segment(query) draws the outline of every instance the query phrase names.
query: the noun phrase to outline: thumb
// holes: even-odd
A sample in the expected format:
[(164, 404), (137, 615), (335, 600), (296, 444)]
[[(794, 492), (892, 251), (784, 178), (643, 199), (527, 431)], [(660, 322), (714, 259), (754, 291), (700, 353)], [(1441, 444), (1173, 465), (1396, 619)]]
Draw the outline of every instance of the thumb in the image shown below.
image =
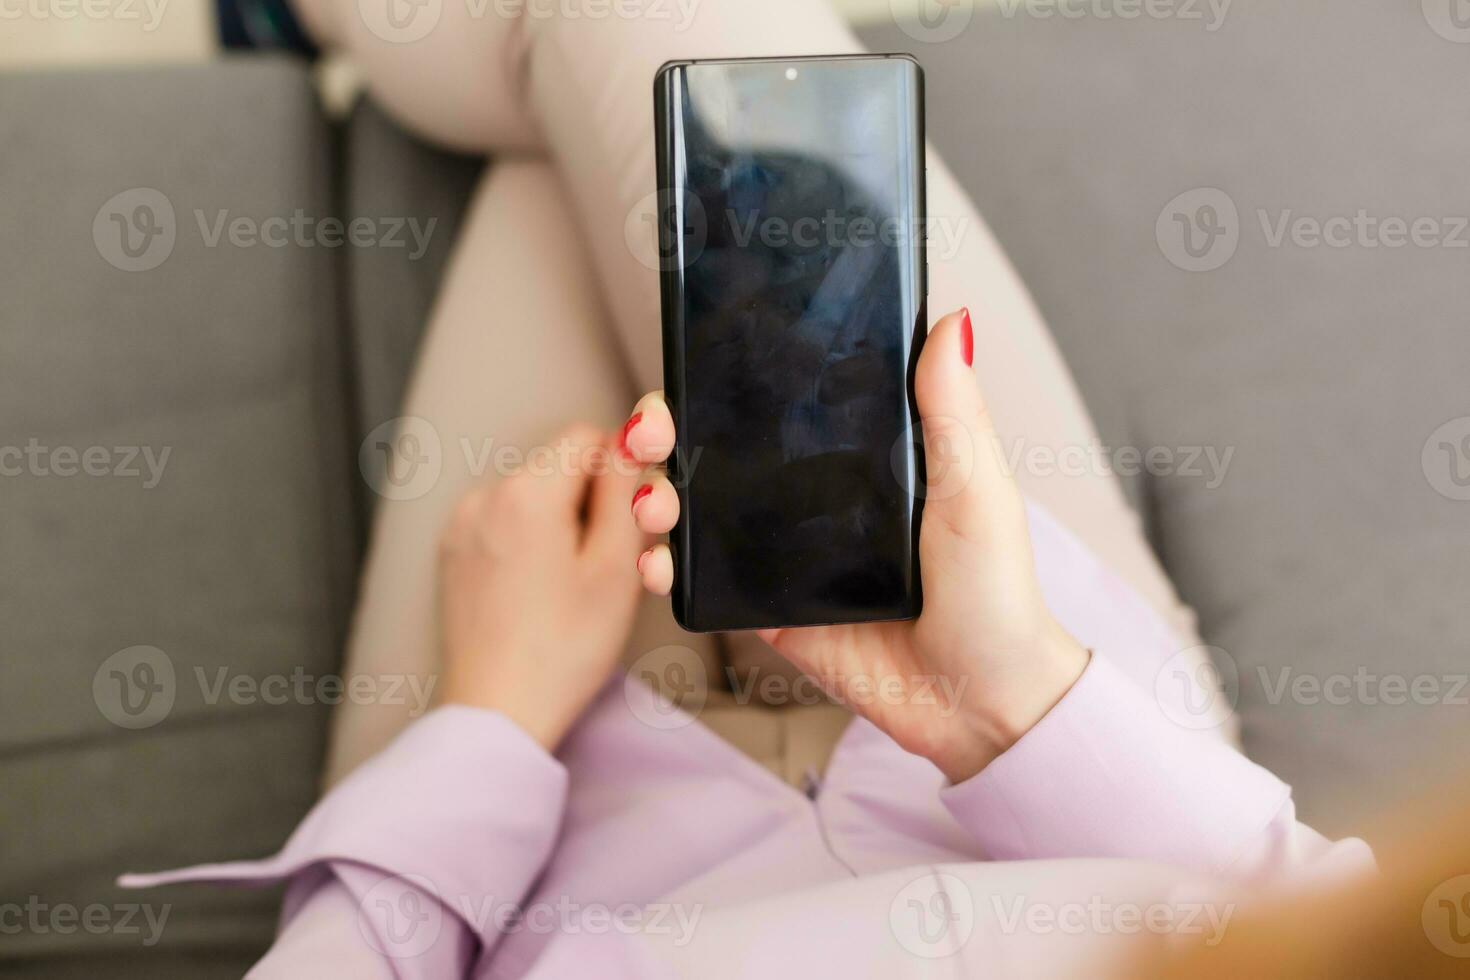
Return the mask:
[(972, 367), (974, 347), (973, 329), (968, 309), (962, 309), (940, 319), (928, 333), (915, 373), (915, 395), (922, 424), (926, 472), (923, 490), (926, 517), (935, 517), (962, 535), (973, 536), (994, 525), (995, 519), (1009, 520), (1024, 508)]

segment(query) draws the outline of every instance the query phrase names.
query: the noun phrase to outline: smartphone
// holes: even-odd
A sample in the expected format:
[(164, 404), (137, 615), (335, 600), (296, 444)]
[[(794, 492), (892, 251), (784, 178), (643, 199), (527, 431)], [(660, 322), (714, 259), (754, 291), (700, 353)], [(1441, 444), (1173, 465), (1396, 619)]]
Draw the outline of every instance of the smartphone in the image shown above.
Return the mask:
[(695, 632), (853, 623), (912, 618), (921, 610), (918, 544), (925, 465), (913, 391), (914, 368), (927, 332), (923, 70), (906, 54), (670, 62), (655, 78), (659, 245), (665, 389), (679, 439), (667, 467), (682, 508), (669, 540), (674, 562), (673, 610), (682, 627)]

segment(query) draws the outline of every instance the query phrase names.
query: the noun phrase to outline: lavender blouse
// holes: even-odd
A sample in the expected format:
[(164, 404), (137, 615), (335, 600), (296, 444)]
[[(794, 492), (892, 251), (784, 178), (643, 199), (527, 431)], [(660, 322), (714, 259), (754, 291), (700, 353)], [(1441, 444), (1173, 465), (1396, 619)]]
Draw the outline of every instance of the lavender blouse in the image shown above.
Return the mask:
[(1296, 821), (1289, 787), (1236, 751), (1217, 728), (1195, 725), (1187, 690), (1170, 676), (1181, 645), (1151, 609), (1043, 510), (1031, 507), (1030, 522), (1043, 589), (1054, 614), (1095, 656), (1075, 687), (1041, 722), (979, 775), (957, 786), (860, 718), (844, 734), (819, 785), (799, 793), (698, 724), (645, 724), (666, 706), (641, 682), (613, 681), (553, 758), (502, 715), (466, 707), (444, 706), (421, 718), (320, 802), (277, 855), (123, 878), (133, 888), (180, 882), (289, 883), (278, 939), (251, 978), (446, 978), (1052, 976), (1125, 974), (1142, 941), (1220, 941), (1240, 905), (1262, 889), (1372, 871), (1372, 856), (1361, 841), (1330, 842)]

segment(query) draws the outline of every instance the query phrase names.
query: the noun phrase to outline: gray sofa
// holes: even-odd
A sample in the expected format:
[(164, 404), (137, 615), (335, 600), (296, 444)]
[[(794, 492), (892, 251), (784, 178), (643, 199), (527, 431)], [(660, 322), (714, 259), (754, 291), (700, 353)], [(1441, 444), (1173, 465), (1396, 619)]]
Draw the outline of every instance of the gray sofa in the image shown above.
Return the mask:
[[(12, 74), (0, 82), (0, 446), (30, 450), (0, 462), (0, 847), (0, 902), (32, 909), (105, 907), (107, 929), (63, 928), (47, 915), (0, 942), (0, 972), (16, 977), (237, 977), (270, 941), (279, 893), (180, 888), (136, 895), (112, 887), (115, 873), (272, 852), (314, 800), (329, 707), (210, 696), (218, 679), (337, 669), (372, 501), (354, 461), (363, 435), (394, 414), (461, 210), (484, 162), (442, 153), (409, 139), (368, 103), (339, 124), (323, 117), (304, 64), (265, 57), (168, 70)], [(929, 131), (1007, 247), (1053, 328), (1110, 446), (1234, 451), (1223, 482), (1179, 471), (1124, 480), (1164, 563), (1236, 675), (1245, 749), (1294, 784), (1304, 816), (1332, 834), (1362, 831), (1386, 802), (1452, 777), (1470, 722), (1454, 678), (1467, 672), (1466, 537), (1470, 516), (1459, 458), (1469, 413), (1470, 281), (1452, 217), (1470, 214), (1463, 105), (1470, 51), (1431, 29), (1418, 5), (1238, 0), (1217, 31), (1191, 20), (1039, 19), (983, 11), (958, 40), (927, 45), (888, 25), (866, 33), (873, 48), (914, 50), (928, 69)], [(194, 210), (207, 214), (437, 217), (427, 254), (384, 248), (206, 247)], [(171, 255), (151, 272), (130, 272), (93, 220), (112, 195), (138, 186), (162, 190), (178, 216)], [(1357, 229), (1348, 248), (1313, 244), (1294, 219), (1357, 215), (1436, 220), (1443, 243), (1392, 247)], [(1210, 272), (1168, 235), (1176, 214), (1205, 221), (1197, 188), (1222, 190), (1237, 210), (1234, 256)], [(161, 719), (122, 694), (174, 670), (174, 701)], [(1400, 705), (1383, 678), (1439, 680), (1438, 696)], [(169, 916), (155, 944), (145, 914), (125, 908), (140, 901)], [(1345, 703), (1310, 686), (1359, 677)]]

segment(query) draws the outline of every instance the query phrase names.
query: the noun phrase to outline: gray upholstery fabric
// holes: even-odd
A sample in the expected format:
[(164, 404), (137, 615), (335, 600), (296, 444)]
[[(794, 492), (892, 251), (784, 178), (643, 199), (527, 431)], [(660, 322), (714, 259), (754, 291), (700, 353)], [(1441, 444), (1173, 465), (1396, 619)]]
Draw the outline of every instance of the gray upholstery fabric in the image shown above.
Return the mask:
[[(1418, 3), (1345, 5), (1329, 0), (1238, 0), (1213, 34), (1201, 22), (1005, 17), (997, 8), (982, 12), (953, 43), (923, 44), (890, 27), (865, 35), (873, 48), (914, 50), (927, 68), (930, 135), (975, 198), (1036, 297), (1111, 445), (1209, 447), (1236, 452), (1219, 488), (1180, 474), (1134, 480), (1132, 488), (1171, 577), (1200, 614), (1203, 636), (1238, 664), (1244, 743), (1249, 754), (1294, 785), (1300, 810), (1327, 833), (1362, 829), (1361, 816), (1403, 791), (1444, 781), (1459, 767), (1470, 721), (1465, 699), (1426, 707), (1383, 702), (1403, 696), (1374, 678), (1442, 678), (1470, 671), (1470, 608), (1463, 599), (1470, 504), (1437, 494), (1421, 465), (1421, 448), (1441, 423), (1470, 414), (1467, 386), (1470, 234), (1459, 228), (1460, 247), (1272, 247), (1257, 214), (1263, 208), (1274, 231), (1284, 209), (1311, 217), (1443, 218), (1470, 215), (1463, 94), (1470, 89), (1470, 50), (1431, 31)], [(1239, 209), (1239, 246), (1229, 263), (1212, 272), (1185, 272), (1164, 258), (1155, 221), (1174, 196), (1196, 188), (1223, 189)], [(1277, 696), (1283, 678), (1353, 678), (1347, 704), (1332, 704), (1311, 689)], [(1357, 693), (1359, 671), (1367, 676), (1368, 699)], [(1459, 682), (1439, 683), (1441, 703)]]
[[(0, 972), (8, 976), (238, 977), (268, 944), (277, 915), (278, 893), (193, 887), (127, 894), (111, 884), (117, 873), (269, 853), (278, 848), (317, 795), (327, 707), (249, 703), (225, 695), (210, 704), (194, 670), (261, 679), (300, 667), (313, 676), (336, 669), (356, 562), (341, 313), (336, 296), (340, 254), (324, 248), (207, 246), (193, 212), (251, 217), (331, 214), (330, 135), (302, 66), (264, 60), (153, 72), (22, 74), (0, 80), (0, 416), (0, 447), (47, 449), (41, 464), (0, 457), (0, 543), (0, 900), (47, 907), (105, 905), (108, 923), (124, 927), (122, 904), (170, 907), (160, 943), (150, 948), (143, 914), (130, 919), (142, 931), (29, 928), (0, 942)], [(175, 211), (173, 252), (152, 271), (122, 272), (102, 257), (120, 241), (108, 220), (94, 241), (94, 217), (113, 194), (139, 186), (163, 193)], [(109, 667), (94, 698), (94, 678), (114, 653), (139, 645), (161, 649), (175, 670), (173, 707), (152, 727), (123, 729)], [(108, 449), (108, 463), (94, 452), (92, 470), (137, 470), (143, 475), (61, 476), (79, 465), (62, 450)], [(155, 486), (142, 462), (123, 459), (125, 446), (170, 451)]]

